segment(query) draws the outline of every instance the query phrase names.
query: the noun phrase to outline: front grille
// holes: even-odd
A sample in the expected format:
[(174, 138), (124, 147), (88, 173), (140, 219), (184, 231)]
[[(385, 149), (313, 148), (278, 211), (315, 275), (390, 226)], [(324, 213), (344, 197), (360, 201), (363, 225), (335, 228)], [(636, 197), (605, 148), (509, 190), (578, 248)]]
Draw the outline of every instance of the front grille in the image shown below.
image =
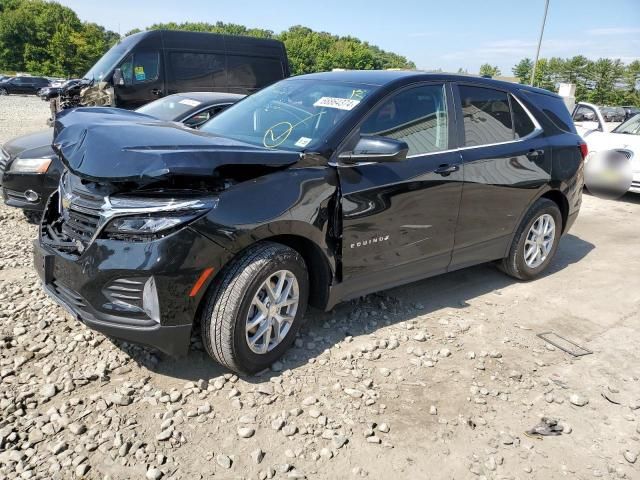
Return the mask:
[(137, 308), (143, 311), (143, 292), (145, 280), (141, 279), (129, 279), (123, 278), (114, 280), (111, 284), (106, 287), (104, 293), (112, 302), (119, 303), (117, 302), (124, 303)]
[[(62, 233), (73, 240), (80, 241), (86, 247), (96, 233), (100, 219), (100, 215), (104, 201), (104, 197), (74, 188), (69, 192), (63, 192), (62, 226), (61, 227)], [(69, 203), (64, 207), (68, 198)]]
[(58, 251), (67, 253), (73, 256), (78, 256), (89, 246), (99, 228), (106, 195), (95, 187), (83, 184), (79, 178), (64, 174), (60, 183), (59, 190), (50, 197), (42, 223), (42, 241)]

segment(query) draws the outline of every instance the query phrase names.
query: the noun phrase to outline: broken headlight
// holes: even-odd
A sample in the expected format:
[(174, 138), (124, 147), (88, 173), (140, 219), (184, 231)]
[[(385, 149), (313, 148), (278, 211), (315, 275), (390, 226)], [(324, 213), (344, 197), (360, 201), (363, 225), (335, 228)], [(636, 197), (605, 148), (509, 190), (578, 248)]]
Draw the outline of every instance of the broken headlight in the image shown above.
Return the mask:
[(185, 226), (198, 218), (217, 205), (217, 198), (173, 199), (152, 198), (110, 197), (109, 202), (108, 216), (111, 217), (103, 231), (108, 235), (114, 237), (125, 237), (129, 236), (145, 238), (152, 238), (165, 235)]

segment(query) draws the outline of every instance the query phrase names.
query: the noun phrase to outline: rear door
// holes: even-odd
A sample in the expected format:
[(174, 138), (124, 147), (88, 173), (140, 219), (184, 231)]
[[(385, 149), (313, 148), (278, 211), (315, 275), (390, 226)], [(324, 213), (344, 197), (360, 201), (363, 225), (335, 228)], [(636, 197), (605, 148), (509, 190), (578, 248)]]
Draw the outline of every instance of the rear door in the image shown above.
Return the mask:
[(152, 50), (136, 50), (123, 61), (120, 66), (122, 73), (124, 85), (115, 85), (116, 106), (128, 109), (134, 109), (159, 98), (165, 95), (165, 87), (162, 72), (162, 64), (160, 50), (150, 49)]
[(360, 136), (371, 135), (384, 136), (405, 141), (409, 146), (408, 157), (403, 161), (388, 163), (366, 163), (339, 167), (343, 231), (342, 249), (343, 281), (353, 280), (365, 291), (423, 276), (431, 272), (445, 271), (450, 260), (463, 180), (460, 153), (454, 148), (451, 89), (446, 83), (429, 83), (405, 88), (389, 96), (375, 107), (360, 127)]
[(452, 262), (452, 268), (497, 259), (503, 257), (513, 232), (523, 213), (542, 187), (551, 180), (551, 155), (550, 148), (537, 121), (513, 95), (505, 91), (472, 84), (458, 84), (458, 101), (464, 145), (460, 150), (464, 165), (464, 183)]

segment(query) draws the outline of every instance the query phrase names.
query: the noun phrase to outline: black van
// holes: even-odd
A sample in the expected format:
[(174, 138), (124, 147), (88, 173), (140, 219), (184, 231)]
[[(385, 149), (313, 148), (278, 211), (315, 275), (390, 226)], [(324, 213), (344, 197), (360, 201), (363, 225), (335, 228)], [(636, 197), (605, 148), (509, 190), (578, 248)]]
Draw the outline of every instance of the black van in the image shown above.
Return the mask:
[(196, 32), (165, 30), (151, 30), (128, 36), (109, 50), (86, 74), (79, 83), (73, 83), (57, 92), (49, 92), (45, 99), (54, 101), (53, 111), (80, 106), (115, 106), (128, 109), (133, 109), (166, 95), (184, 92), (211, 91), (248, 94), (289, 76), (290, 72), (284, 44), (277, 40)]

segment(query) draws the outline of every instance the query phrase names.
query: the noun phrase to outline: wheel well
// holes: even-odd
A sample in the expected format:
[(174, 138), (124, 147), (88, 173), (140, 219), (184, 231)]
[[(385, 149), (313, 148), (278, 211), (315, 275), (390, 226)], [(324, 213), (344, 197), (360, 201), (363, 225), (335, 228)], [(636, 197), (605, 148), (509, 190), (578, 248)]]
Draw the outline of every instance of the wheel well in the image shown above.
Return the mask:
[(309, 304), (314, 307), (323, 309), (328, 301), (329, 287), (331, 280), (330, 268), (320, 248), (313, 242), (307, 238), (295, 235), (280, 235), (263, 239), (265, 240), (280, 243), (296, 250), (303, 258), (306, 264), (309, 275)]
[(569, 209), (568, 201), (565, 195), (561, 192), (557, 190), (551, 190), (542, 195), (541, 198), (546, 198), (556, 203), (561, 213), (563, 225), (562, 226), (562, 231), (564, 232), (567, 221)]

